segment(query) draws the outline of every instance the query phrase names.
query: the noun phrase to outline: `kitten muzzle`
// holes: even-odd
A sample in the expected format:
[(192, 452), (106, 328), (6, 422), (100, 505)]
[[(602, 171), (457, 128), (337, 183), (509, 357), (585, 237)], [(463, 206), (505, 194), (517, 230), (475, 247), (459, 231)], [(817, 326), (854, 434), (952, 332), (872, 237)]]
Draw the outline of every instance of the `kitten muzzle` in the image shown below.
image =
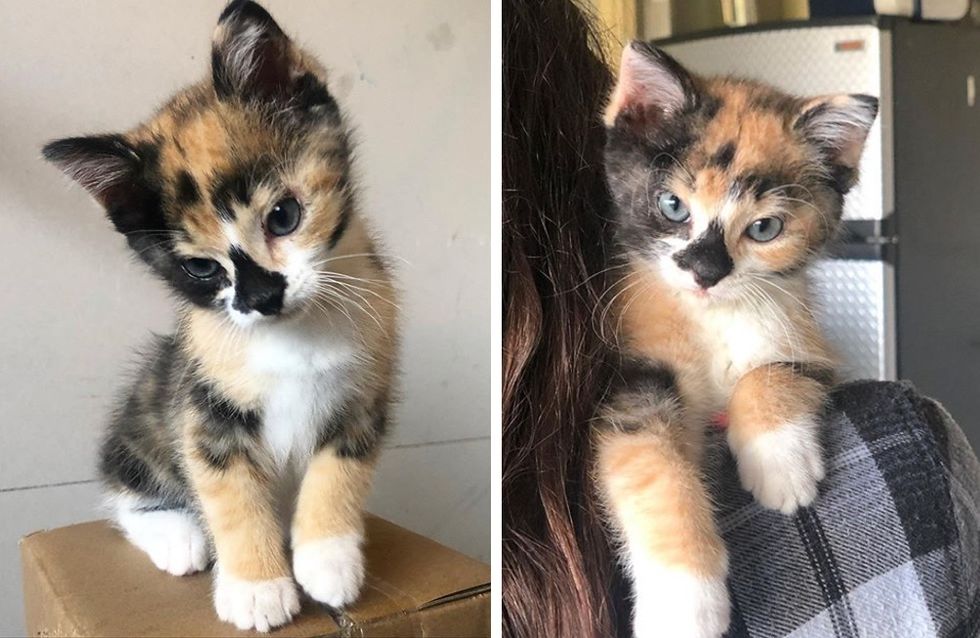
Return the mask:
[(681, 269), (691, 272), (697, 284), (703, 289), (711, 288), (732, 272), (734, 265), (733, 261), (727, 251), (724, 240), (724, 233), (721, 227), (713, 222), (700, 237), (674, 256), (674, 260)]
[(236, 279), (234, 300), (232, 305), (235, 310), (246, 314), (254, 310), (265, 316), (277, 315), (282, 311), (284, 295), (287, 283), (285, 277), (282, 273), (269, 271), (258, 264), (247, 254), (236, 247), (231, 250), (230, 257), (235, 267)]

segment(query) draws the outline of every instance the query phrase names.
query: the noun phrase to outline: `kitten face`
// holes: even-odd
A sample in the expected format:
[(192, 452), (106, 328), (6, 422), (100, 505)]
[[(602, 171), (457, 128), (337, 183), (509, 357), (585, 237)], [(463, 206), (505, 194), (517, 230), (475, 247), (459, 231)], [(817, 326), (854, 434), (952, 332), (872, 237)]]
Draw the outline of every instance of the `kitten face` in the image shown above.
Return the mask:
[(72, 138), (49, 143), (44, 155), (80, 183), (104, 206), (110, 219), (138, 255), (187, 303), (225, 313), (239, 325), (292, 315), (314, 301), (320, 271), (339, 248), (349, 224), (353, 206), (349, 177), (350, 145), (337, 104), (327, 91), (324, 70), (290, 41), (266, 11), (252, 2), (235, 2), (221, 15), (213, 40), (211, 77), (179, 93), (148, 122), (125, 134)]
[(805, 100), (782, 94), (764, 85), (729, 79), (700, 79), (689, 74), (669, 56), (645, 44), (633, 43), (624, 51), (619, 80), (606, 113), (608, 132), (606, 155), (607, 176), (616, 207), (616, 237), (632, 259), (645, 262), (678, 290), (710, 300), (735, 299), (750, 294), (754, 279), (766, 278), (772, 281), (797, 274), (832, 236), (842, 213), (843, 198), (856, 180), (856, 169), (867, 133), (877, 112), (877, 100), (866, 96), (833, 96)]

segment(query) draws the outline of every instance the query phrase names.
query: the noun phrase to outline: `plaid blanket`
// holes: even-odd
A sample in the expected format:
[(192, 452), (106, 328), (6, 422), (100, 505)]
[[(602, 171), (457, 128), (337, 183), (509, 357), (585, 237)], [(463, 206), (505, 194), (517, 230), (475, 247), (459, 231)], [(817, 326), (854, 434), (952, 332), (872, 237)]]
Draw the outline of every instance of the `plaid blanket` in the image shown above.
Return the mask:
[(739, 486), (733, 461), (722, 445), (712, 446), (712, 487), (719, 506), (719, 524), (730, 550), (733, 617), (729, 638), (976, 638), (980, 633), (980, 466), (961, 431), (938, 404), (919, 395), (909, 383), (858, 382), (836, 388), (824, 432), (829, 472), (816, 503), (791, 518), (761, 508)]

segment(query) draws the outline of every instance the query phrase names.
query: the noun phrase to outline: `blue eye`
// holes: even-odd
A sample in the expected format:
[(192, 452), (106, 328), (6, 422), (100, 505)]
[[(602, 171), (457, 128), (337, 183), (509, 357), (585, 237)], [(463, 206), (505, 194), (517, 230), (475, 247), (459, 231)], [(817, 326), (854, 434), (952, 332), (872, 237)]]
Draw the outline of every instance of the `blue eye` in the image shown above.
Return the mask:
[(279, 236), (285, 236), (295, 231), (299, 224), (301, 216), (301, 208), (299, 203), (293, 198), (289, 197), (277, 202), (267, 217), (266, 222), (266, 228), (272, 235)]
[(665, 191), (658, 196), (658, 206), (664, 217), (673, 222), (678, 223), (685, 222), (690, 216), (689, 210), (680, 199), (678, 196), (670, 192)]
[(746, 234), (752, 239), (758, 242), (767, 242), (772, 240), (778, 236), (783, 230), (783, 222), (780, 218), (774, 217), (765, 217), (754, 221), (746, 230)]

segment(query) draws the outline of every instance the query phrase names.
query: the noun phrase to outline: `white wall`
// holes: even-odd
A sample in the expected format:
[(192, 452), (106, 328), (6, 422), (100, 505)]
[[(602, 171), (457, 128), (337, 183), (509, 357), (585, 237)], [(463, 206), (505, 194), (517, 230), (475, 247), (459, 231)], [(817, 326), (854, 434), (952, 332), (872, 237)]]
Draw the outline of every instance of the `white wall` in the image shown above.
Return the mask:
[[(41, 143), (54, 137), (127, 128), (142, 119), (176, 89), (206, 72), (211, 30), (225, 0), (167, 2), (35, 0), (0, 0), (0, 297), (0, 636), (23, 632), (16, 539), (29, 531), (97, 517), (97, 487), (93, 482), (96, 443), (111, 399), (136, 346), (153, 330), (169, 331), (172, 316), (163, 290), (131, 258), (94, 203), (38, 158)], [(387, 239), (391, 252), (407, 261), (400, 266), (406, 316), (403, 399), (372, 501), (373, 511), (479, 558), (489, 557), (489, 10), (485, 1), (441, 0), (400, 2), (265, 0), (265, 5), (289, 33), (320, 56), (333, 73), (330, 87), (357, 124), (365, 209)]]

